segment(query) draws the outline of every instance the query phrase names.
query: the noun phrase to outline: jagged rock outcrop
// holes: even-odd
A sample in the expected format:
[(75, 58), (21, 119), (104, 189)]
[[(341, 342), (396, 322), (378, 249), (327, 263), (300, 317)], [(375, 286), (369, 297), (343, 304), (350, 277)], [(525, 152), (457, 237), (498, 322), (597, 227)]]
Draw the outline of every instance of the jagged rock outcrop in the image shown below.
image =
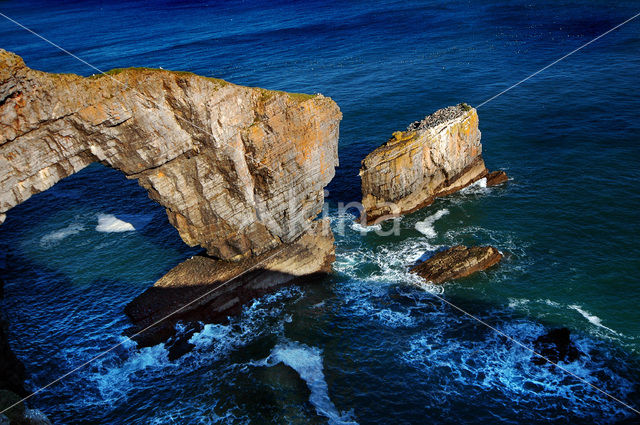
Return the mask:
[(500, 171), (494, 171), (486, 175), (486, 186), (490, 187), (491, 186), (495, 186), (503, 183), (508, 181), (508, 177), (506, 173), (503, 171), (498, 170)]
[(413, 122), (404, 132), (395, 132), (392, 138), (369, 154), (362, 162), (361, 172), (363, 203), (367, 224), (373, 224), (377, 220), (411, 212), (431, 204), (435, 198), (455, 192), (488, 175), (482, 156), (481, 135), (478, 125), (478, 116), (475, 109), (463, 103), (439, 110), (420, 121)]
[(314, 222), (313, 227), (294, 242), (274, 249), (254, 258), (233, 262), (216, 260), (205, 256), (195, 256), (183, 262), (171, 270), (151, 287), (126, 306), (125, 311), (134, 324), (129, 334), (137, 333), (173, 312), (172, 316), (134, 338), (143, 346), (155, 344), (166, 339), (175, 333), (174, 325), (176, 321), (200, 321), (211, 323), (224, 321), (231, 314), (238, 313), (244, 304), (261, 295), (284, 285), (310, 280), (317, 276), (331, 272), (334, 259), (334, 238), (327, 219)]
[[(537, 338), (533, 344), (535, 351), (554, 363), (563, 362), (571, 362), (576, 360), (583, 355), (571, 339), (569, 328), (556, 328)], [(535, 364), (542, 365), (549, 363), (545, 359), (539, 356), (533, 356), (532, 360)]]
[[(25, 367), (12, 350), (8, 340), (8, 325), (2, 312), (0, 310), (0, 411), (4, 411), (15, 404), (20, 403), (0, 415), (0, 425), (4, 424), (11, 425), (51, 425), (49, 419), (40, 411), (36, 409), (31, 409), (19, 401), (30, 393), (25, 388)], [(0, 277), (0, 302), (4, 297), (4, 281)], [(4, 261), (0, 253), (0, 274), (3, 270), (4, 266)]]
[(435, 284), (461, 278), (486, 269), (496, 264), (501, 260), (503, 256), (496, 248), (489, 246), (479, 246), (467, 247), (462, 245), (458, 245), (436, 254), (427, 260), (411, 268), (412, 272)]
[(121, 171), (147, 189), (149, 196), (165, 207), (170, 220), (187, 244), (203, 246), (210, 255), (223, 259), (238, 259), (263, 254), (283, 243), (291, 243), (302, 235), (323, 207), (323, 187), (332, 179), (338, 162), (337, 143), (341, 114), (335, 102), (321, 95), (300, 95), (239, 86), (220, 80), (198, 76), (190, 73), (136, 68), (111, 71), (107, 74), (86, 78), (69, 74), (52, 74), (29, 69), (20, 57), (0, 49), (0, 223), (4, 221), (5, 213), (34, 194), (46, 190), (60, 180), (97, 161)]

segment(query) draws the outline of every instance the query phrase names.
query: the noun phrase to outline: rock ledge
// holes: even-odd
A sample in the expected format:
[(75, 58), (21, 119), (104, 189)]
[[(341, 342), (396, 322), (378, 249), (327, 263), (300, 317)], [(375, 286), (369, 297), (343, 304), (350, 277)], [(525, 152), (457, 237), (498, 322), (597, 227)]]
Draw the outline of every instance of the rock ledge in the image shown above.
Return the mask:
[(474, 246), (469, 248), (462, 245), (458, 245), (436, 254), (424, 262), (417, 265), (411, 268), (412, 272), (435, 284), (439, 284), (448, 281), (468, 276), (472, 274), (486, 269), (496, 264), (501, 260), (503, 256), (496, 248), (489, 246)]

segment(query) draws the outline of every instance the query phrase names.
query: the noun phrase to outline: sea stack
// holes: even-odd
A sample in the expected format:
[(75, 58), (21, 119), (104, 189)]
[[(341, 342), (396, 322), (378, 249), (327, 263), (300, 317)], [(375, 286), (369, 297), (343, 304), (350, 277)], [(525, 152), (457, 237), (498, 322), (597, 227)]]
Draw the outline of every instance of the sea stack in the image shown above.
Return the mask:
[[(258, 294), (293, 280), (329, 270), (334, 257), (333, 235), (327, 225), (315, 220), (324, 203), (324, 187), (332, 180), (337, 165), (339, 125), (342, 115), (336, 103), (321, 95), (295, 94), (241, 86), (191, 73), (142, 68), (119, 69), (87, 78), (71, 74), (53, 74), (29, 69), (18, 55), (0, 49), (0, 224), (13, 207), (96, 161), (115, 169), (147, 189), (149, 196), (165, 208), (170, 221), (187, 245), (204, 247), (207, 254), (181, 264), (126, 309), (130, 317), (139, 324), (180, 307), (205, 291), (208, 295), (172, 316), (172, 322), (202, 306), (204, 301), (215, 304), (220, 315), (234, 309), (251, 294)], [(226, 290), (247, 284), (240, 295), (235, 297)], [(225, 290), (209, 292), (212, 286), (225, 282)], [(217, 294), (224, 294), (225, 303), (215, 302)], [(234, 275), (242, 275), (243, 280), (230, 284)]]
[[(362, 162), (361, 172), (363, 204), (368, 224), (373, 224), (378, 220), (412, 212), (431, 204), (435, 198), (455, 192), (489, 175), (482, 157), (481, 133), (478, 125), (479, 121), (477, 110), (464, 103), (438, 110), (421, 121), (414, 122), (404, 131), (395, 132), (389, 140), (369, 154)], [(496, 174), (496, 179), (492, 179), (492, 183), (499, 181)]]

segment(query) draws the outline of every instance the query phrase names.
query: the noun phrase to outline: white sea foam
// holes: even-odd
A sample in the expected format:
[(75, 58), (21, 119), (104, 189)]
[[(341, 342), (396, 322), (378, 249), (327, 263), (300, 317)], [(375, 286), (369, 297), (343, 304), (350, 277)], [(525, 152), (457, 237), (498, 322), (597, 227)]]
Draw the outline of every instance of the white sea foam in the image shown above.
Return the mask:
[(359, 223), (355, 222), (351, 224), (351, 229), (355, 231), (363, 233), (367, 233), (373, 231), (378, 231), (382, 229), (382, 226), (379, 224), (368, 226), (364, 226)]
[(119, 219), (111, 214), (98, 214), (98, 224), (96, 227), (96, 231), (109, 233), (116, 232), (123, 232), (134, 231), (136, 230), (132, 224)]
[(575, 310), (579, 313), (592, 324), (607, 330), (617, 335), (620, 335), (616, 331), (602, 324), (602, 320), (598, 316), (590, 314), (590, 313), (584, 310), (581, 306), (577, 305), (571, 305), (568, 307)]
[(292, 344), (276, 346), (270, 355), (271, 361), (281, 362), (293, 368), (307, 384), (311, 392), (310, 401), (316, 408), (319, 413), (329, 418), (330, 424), (341, 424), (356, 423), (343, 417), (337, 410), (335, 406), (329, 397), (328, 386), (324, 376), (322, 359), (320, 349), (300, 344), (294, 343)]
[(415, 225), (415, 229), (423, 234), (429, 238), (436, 238), (437, 234), (434, 227), (434, 223), (441, 218), (449, 213), (449, 209), (442, 209), (427, 217), (422, 221), (417, 222)]
[(126, 360), (116, 365), (110, 364), (106, 360), (98, 370), (99, 371), (88, 374), (89, 379), (95, 381), (97, 387), (103, 399), (116, 399), (125, 395), (131, 390), (132, 380), (146, 369), (157, 369), (165, 367), (169, 364), (168, 357), (168, 351), (163, 343), (161, 344), (136, 350), (135, 343), (129, 340), (125, 340), (122, 345), (128, 353)]
[(41, 237), (40, 241), (40, 245), (43, 246), (50, 245), (58, 242), (69, 236), (79, 233), (84, 230), (84, 226), (78, 223), (74, 223), (62, 229), (57, 230), (49, 233)]
[(483, 192), (487, 187), (487, 181), (486, 177), (481, 179), (480, 179), (468, 186), (464, 188), (459, 193), (466, 194), (479, 192)]
[(310, 401), (318, 413), (328, 418), (330, 424), (357, 424), (346, 415), (339, 412), (330, 398), (328, 386), (324, 375), (323, 368), (322, 353), (320, 349), (316, 347), (312, 347), (296, 342), (289, 342), (276, 345), (268, 357), (260, 362), (253, 364), (256, 365), (273, 366), (279, 363), (282, 363), (294, 369), (306, 383), (310, 391)]

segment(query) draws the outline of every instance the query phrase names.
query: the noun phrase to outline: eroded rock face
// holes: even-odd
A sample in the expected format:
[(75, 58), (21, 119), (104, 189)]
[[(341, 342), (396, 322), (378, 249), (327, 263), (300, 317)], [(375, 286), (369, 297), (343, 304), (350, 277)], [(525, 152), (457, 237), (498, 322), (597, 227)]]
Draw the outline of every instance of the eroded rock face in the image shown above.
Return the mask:
[(244, 87), (188, 73), (145, 69), (114, 70), (107, 75), (86, 78), (69, 74), (51, 74), (32, 70), (16, 55), (0, 49), (0, 224), (4, 221), (5, 213), (34, 194), (46, 190), (60, 180), (97, 161), (119, 170), (148, 190), (150, 197), (165, 207), (170, 220), (187, 244), (203, 246), (210, 255), (223, 259), (237, 259), (264, 254), (282, 243), (290, 243), (300, 237), (323, 207), (323, 187), (332, 179), (338, 162), (337, 143), (341, 114), (335, 102), (321, 95), (301, 95)]
[(503, 256), (496, 248), (489, 246), (479, 246), (467, 247), (462, 245), (458, 245), (438, 253), (424, 262), (411, 268), (411, 271), (419, 275), (425, 279), (435, 284), (439, 284), (448, 281), (468, 276), (472, 274), (486, 269), (496, 264), (501, 260)]
[(174, 324), (179, 320), (190, 321), (203, 321), (208, 323), (224, 321), (229, 315), (239, 312), (243, 305), (254, 298), (284, 285), (306, 281), (330, 272), (335, 259), (334, 238), (329, 226), (329, 220), (325, 219), (313, 223), (312, 227), (293, 243), (278, 247), (256, 257), (235, 262), (222, 261), (203, 256), (195, 256), (176, 266), (152, 286), (126, 306), (125, 311), (135, 325), (129, 333), (136, 333), (172, 313), (178, 312), (135, 338), (142, 345), (153, 345), (175, 334)]
[(362, 184), (363, 205), (366, 212), (367, 224), (372, 224), (379, 219), (411, 212), (431, 204), (436, 197), (453, 193), (486, 176), (488, 172), (482, 157), (481, 135), (478, 125), (478, 116), (475, 109), (465, 104), (458, 105), (442, 109), (420, 121), (412, 123), (406, 131), (394, 133), (393, 137), (368, 155), (362, 162), (360, 173)]

